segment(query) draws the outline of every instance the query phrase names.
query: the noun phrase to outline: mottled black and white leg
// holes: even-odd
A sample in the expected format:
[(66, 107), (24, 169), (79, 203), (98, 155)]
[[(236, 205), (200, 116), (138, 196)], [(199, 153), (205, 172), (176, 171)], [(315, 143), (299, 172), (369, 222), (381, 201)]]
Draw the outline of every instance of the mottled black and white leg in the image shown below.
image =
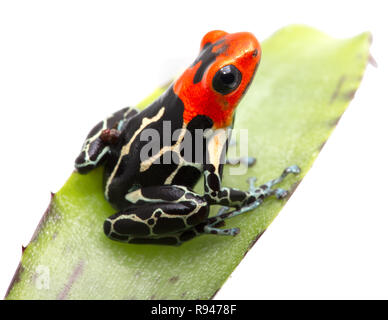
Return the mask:
[(256, 208), (263, 202), (265, 198), (274, 195), (280, 198), (286, 196), (286, 191), (282, 189), (272, 189), (273, 186), (281, 182), (290, 173), (298, 174), (300, 170), (297, 166), (292, 166), (284, 170), (281, 176), (266, 183), (257, 188), (255, 184), (255, 178), (248, 179), (250, 196), (254, 200), (229, 211), (231, 207), (223, 206), (215, 216), (209, 217), (209, 204), (204, 197), (183, 186), (169, 185), (141, 188), (130, 193), (126, 196), (129, 206), (123, 210), (107, 218), (104, 224), (104, 232), (111, 239), (127, 243), (146, 244), (179, 245), (198, 236), (205, 234), (235, 236), (240, 232), (239, 228), (221, 229), (226, 220), (248, 212)]
[[(272, 187), (280, 183), (290, 174), (299, 174), (301, 170), (300, 169), (297, 165), (293, 165), (291, 166), (286, 168), (278, 178), (271, 180), (266, 183), (262, 185), (257, 189), (254, 192), (260, 196), (265, 198), (269, 196), (274, 195), (279, 199), (285, 198), (288, 194), (288, 191), (280, 188), (272, 189)], [(252, 179), (256, 179), (254, 178), (249, 178)]]
[(279, 199), (285, 198), (288, 194), (287, 190), (280, 188), (272, 189), (272, 187), (279, 183), (283, 181), (288, 174), (299, 174), (300, 170), (298, 166), (294, 165), (285, 169), (281, 175), (277, 178), (270, 181), (262, 185), (258, 189), (255, 185), (256, 177), (252, 177), (248, 178), (249, 189), (248, 193), (254, 196), (255, 200), (246, 205), (244, 205), (240, 208), (231, 212), (227, 213), (229, 207), (225, 206), (220, 209), (216, 216), (212, 218), (217, 218), (215, 222), (216, 223), (220, 222), (220, 218), (224, 219), (233, 217), (243, 213), (247, 212), (256, 208), (263, 202), (265, 198), (274, 195)]
[[(289, 173), (297, 174), (301, 171), (296, 165), (286, 168), (281, 175), (281, 176), (266, 183), (257, 188), (254, 186), (255, 178), (249, 179), (249, 190), (245, 191), (227, 187), (222, 187), (221, 182), (227, 143), (227, 131), (218, 130), (210, 139), (206, 146), (206, 157), (209, 161), (204, 164), (204, 188), (205, 192), (204, 196), (209, 205), (215, 204), (224, 206), (216, 216), (208, 219), (207, 227), (202, 230), (205, 232), (223, 234), (223, 230), (214, 230), (217, 224), (226, 219), (249, 211), (255, 208), (261, 204), (265, 198), (274, 195), (279, 199), (284, 198), (287, 194), (286, 190), (278, 188), (273, 190), (272, 187), (284, 180)], [(228, 213), (227, 211), (230, 207), (236, 209)], [(226, 234), (235, 233), (235, 231), (227, 231)]]
[(228, 212), (229, 208), (227, 207), (222, 207), (216, 215), (207, 219), (206, 224), (204, 228), (204, 233), (211, 234), (226, 235), (230, 235), (235, 236), (240, 232), (240, 228), (222, 229), (218, 228), (218, 226), (222, 226), (225, 220), (237, 216), (255, 209), (262, 203), (262, 200), (257, 200), (245, 206), (235, 210)]
[[(203, 233), (207, 233), (225, 235), (235, 235), (239, 233), (238, 228), (226, 229), (220, 229), (216, 227), (226, 220), (250, 211), (258, 207), (264, 200), (266, 198), (273, 195), (280, 199), (284, 198), (288, 195), (288, 191), (280, 188), (271, 188), (283, 181), (287, 175), (300, 173), (299, 166), (294, 165), (285, 169), (281, 175), (278, 178), (271, 180), (257, 188), (255, 185), (256, 178), (252, 177), (248, 179), (249, 187), (248, 191), (243, 191), (231, 188), (220, 187), (219, 191), (215, 191), (214, 187), (219, 184), (214, 176), (204, 184), (208, 183), (205, 189), (210, 191), (205, 195), (208, 201), (214, 204), (221, 204), (223, 206), (215, 216), (207, 219), (205, 227), (203, 229)], [(234, 207), (236, 209), (229, 212), (230, 207)]]
[(294, 165), (285, 169), (279, 177), (268, 182), (262, 185), (258, 188), (255, 186), (256, 178), (252, 177), (248, 179), (249, 189), (249, 193), (256, 199), (235, 209), (228, 212), (231, 208), (227, 206), (222, 207), (215, 216), (207, 218), (206, 221), (202, 222), (202, 229), (198, 230), (198, 226), (196, 229), (196, 236), (203, 234), (207, 234), (228, 235), (235, 236), (240, 232), (239, 228), (221, 229), (219, 227), (223, 226), (226, 219), (229, 219), (253, 210), (260, 206), (267, 197), (274, 195), (279, 199), (285, 198), (289, 192), (280, 188), (272, 189), (273, 186), (283, 181), (288, 174), (296, 174), (300, 173), (299, 166)]
[[(224, 221), (255, 209), (263, 202), (265, 198), (274, 195), (280, 198), (285, 197), (285, 191), (281, 189), (272, 189), (273, 186), (279, 183), (290, 173), (299, 173), (299, 167), (293, 166), (286, 169), (279, 178), (269, 181), (256, 189), (254, 178), (249, 179), (249, 191), (245, 192), (234, 189), (227, 190), (233, 205), (221, 208), (217, 215), (209, 217), (209, 204), (208, 197), (199, 195), (186, 187), (175, 185), (165, 185), (141, 188), (127, 194), (128, 207), (106, 219), (104, 225), (104, 232), (111, 239), (128, 243), (143, 244), (154, 244), (177, 245), (203, 234), (225, 235), (234, 236), (239, 233), (239, 228), (219, 229), (224, 225)], [(236, 196), (241, 200), (241, 195), (244, 195), (244, 199), (237, 204)], [(236, 208), (228, 213), (229, 207)]]
[(244, 191), (227, 187), (221, 187), (221, 178), (219, 173), (221, 170), (221, 164), (217, 170), (213, 165), (207, 165), (205, 171), (205, 196), (209, 203), (222, 205), (228, 207), (241, 207), (251, 203), (259, 199), (263, 200), (265, 198), (269, 196), (274, 195), (279, 199), (286, 197), (288, 193), (286, 190), (280, 188), (272, 189), (272, 187), (280, 183), (290, 174), (300, 174), (300, 168), (295, 165), (286, 168), (278, 178), (271, 180), (257, 188), (253, 185), (257, 179), (253, 177), (248, 179), (249, 185), (249, 191)]
[(206, 220), (209, 214), (209, 207), (203, 197), (183, 186), (173, 185), (162, 185), (164, 186), (147, 187), (139, 189), (128, 194), (126, 198), (129, 204), (127, 208), (107, 218), (104, 224), (104, 232), (111, 239), (129, 243), (144, 244), (160, 244), (175, 245), (185, 241), (184, 231), (190, 229), (195, 226)]
[(110, 145), (114, 143), (117, 140), (121, 130), (126, 122), (139, 112), (136, 108), (130, 107), (126, 107), (114, 113), (102, 121), (101, 121), (90, 131), (85, 140), (82, 147), (81, 152), (75, 161), (75, 167), (79, 173), (86, 173), (102, 164), (106, 156), (110, 150)]
[(179, 245), (192, 239), (205, 234), (219, 235), (230, 236), (236, 236), (240, 232), (239, 228), (219, 229), (225, 224), (224, 220), (252, 210), (259, 205), (259, 201), (240, 209), (229, 212), (223, 211), (215, 216), (206, 219), (200, 223), (185, 230), (153, 238), (135, 238), (130, 240), (129, 243), (154, 244)]

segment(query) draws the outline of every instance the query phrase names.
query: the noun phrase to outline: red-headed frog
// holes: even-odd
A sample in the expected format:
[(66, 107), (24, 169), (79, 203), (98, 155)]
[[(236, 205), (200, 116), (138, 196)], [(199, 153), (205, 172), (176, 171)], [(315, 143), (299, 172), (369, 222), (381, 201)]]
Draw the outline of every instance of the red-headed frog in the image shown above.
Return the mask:
[[(75, 162), (75, 166), (79, 173), (84, 174), (99, 166), (104, 166), (104, 192), (106, 199), (119, 211), (106, 219), (103, 226), (104, 233), (111, 239), (127, 243), (177, 245), (203, 234), (225, 235), (236, 236), (239, 232), (238, 228), (224, 229), (224, 220), (247, 212), (257, 207), (268, 197), (273, 195), (280, 199), (288, 195), (286, 190), (272, 187), (283, 180), (290, 173), (296, 174), (301, 171), (296, 165), (286, 168), (281, 176), (258, 187), (254, 184), (254, 178), (250, 178), (248, 192), (221, 185), (223, 167), (226, 162), (226, 153), (236, 108), (251, 82), (261, 59), (261, 47), (254, 35), (248, 32), (232, 33), (216, 30), (206, 34), (202, 40), (198, 57), (168, 89), (155, 101), (142, 111), (129, 107), (118, 111), (96, 125), (89, 133)], [(192, 190), (202, 175), (204, 179), (204, 195), (197, 194)], [(210, 205), (222, 205), (220, 211), (215, 216), (209, 216)]]

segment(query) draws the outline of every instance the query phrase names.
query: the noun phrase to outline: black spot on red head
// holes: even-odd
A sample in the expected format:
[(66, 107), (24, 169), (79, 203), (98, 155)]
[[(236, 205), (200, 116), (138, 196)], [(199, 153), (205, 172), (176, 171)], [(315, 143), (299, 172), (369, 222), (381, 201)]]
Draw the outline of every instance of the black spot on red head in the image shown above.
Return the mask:
[(225, 41), (221, 40), (215, 43), (206, 45), (192, 65), (193, 67), (200, 63), (200, 65), (196, 72), (193, 81), (194, 85), (195, 84), (201, 81), (204, 74), (208, 67), (216, 60), (217, 56), (218, 56), (223, 53), (227, 49), (227, 45), (223, 45), (215, 51), (213, 52), (214, 47), (219, 45), (223, 43)]
[(217, 42), (219, 40), (223, 37), (228, 34), (227, 32), (220, 30), (214, 30), (209, 32), (203, 37), (203, 38), (201, 42), (200, 50), (202, 50), (213, 43)]

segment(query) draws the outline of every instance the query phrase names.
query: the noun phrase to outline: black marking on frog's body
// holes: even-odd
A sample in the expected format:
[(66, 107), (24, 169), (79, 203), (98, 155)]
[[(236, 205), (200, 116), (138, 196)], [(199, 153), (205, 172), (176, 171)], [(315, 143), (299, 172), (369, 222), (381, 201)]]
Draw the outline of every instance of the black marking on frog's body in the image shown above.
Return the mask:
[(148, 187), (140, 189), (131, 196), (136, 198), (136, 203), (108, 218), (104, 225), (104, 231), (109, 237), (116, 238), (126, 237), (126, 241), (130, 242), (131, 239), (146, 238), (158, 239), (168, 234), (174, 233), (188, 229), (204, 220), (208, 216), (209, 208), (206, 203), (201, 197), (185, 187), (181, 186), (164, 185), (157, 188), (153, 187)]
[[(156, 186), (179, 183), (181, 185), (192, 188), (197, 183), (202, 171), (202, 165), (191, 161), (187, 161), (181, 153), (181, 147), (184, 140), (186, 131), (182, 131), (181, 141), (164, 136), (163, 123), (168, 120), (171, 128), (171, 133), (184, 129), (192, 131), (196, 128), (211, 128), (211, 121), (202, 119), (200, 126), (197, 119), (193, 119), (185, 128), (183, 121), (183, 104), (170, 87), (164, 95), (143, 111), (137, 114), (124, 124), (118, 143), (110, 146), (110, 152), (105, 164), (104, 182), (106, 198), (118, 209), (123, 209), (127, 207), (128, 203), (125, 197), (128, 192), (134, 185), (140, 187)], [(141, 161), (141, 150), (149, 142), (141, 140), (141, 133), (146, 129), (153, 129), (160, 134), (160, 152), (149, 156)], [(193, 173), (183, 179), (184, 172)], [(170, 163), (163, 163), (163, 159), (171, 159)], [(195, 152), (193, 158), (195, 159)]]

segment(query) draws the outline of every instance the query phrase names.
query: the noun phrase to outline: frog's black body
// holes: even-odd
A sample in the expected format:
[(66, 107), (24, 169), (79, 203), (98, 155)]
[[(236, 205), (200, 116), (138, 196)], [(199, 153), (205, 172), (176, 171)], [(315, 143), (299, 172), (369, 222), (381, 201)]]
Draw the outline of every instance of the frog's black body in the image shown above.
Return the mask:
[[(238, 228), (220, 229), (226, 219), (248, 211), (260, 205), (265, 198), (272, 195), (282, 198), (287, 194), (284, 189), (271, 189), (272, 186), (282, 181), (288, 173), (299, 173), (299, 168), (295, 166), (287, 168), (280, 177), (256, 188), (251, 179), (249, 191), (244, 191), (221, 186), (223, 166), (228, 142), (228, 131), (233, 125), (231, 108), (235, 107), (249, 85), (256, 69), (259, 59), (259, 45), (253, 35), (246, 33), (230, 35), (229, 41), (226, 33), (217, 31), (205, 37), (202, 53), (188, 72), (180, 77), (176, 83), (171, 85), (162, 96), (141, 112), (133, 108), (123, 108), (95, 126), (88, 135), (75, 166), (80, 173), (86, 173), (98, 166), (104, 165), (104, 193), (107, 200), (119, 211), (105, 220), (104, 233), (112, 239), (132, 243), (179, 244), (201, 234), (235, 235), (239, 232)], [(144, 153), (149, 143), (147, 137), (150, 129), (157, 134), (160, 144), (155, 148)], [(203, 174), (204, 178), (204, 195), (195, 194), (192, 189)], [(209, 76), (209, 70), (213, 64), (230, 62), (231, 57), (236, 65), (228, 64), (223, 68), (214, 70), (215, 75)], [(224, 206), (216, 216), (209, 217), (210, 205), (220, 205)], [(246, 69), (246, 76), (235, 66)], [(210, 134), (206, 129), (221, 129)], [(206, 44), (222, 37), (211, 46)], [(245, 51), (240, 55), (240, 45)], [(200, 70), (201, 76), (199, 80), (197, 75)], [(183, 96), (176, 94), (177, 89)], [(241, 39), (246, 39), (241, 43), (237, 41)], [(228, 212), (229, 207), (235, 209)]]
[[(202, 169), (201, 164), (196, 164), (190, 161), (179, 167), (177, 163), (184, 161), (183, 150), (167, 151), (162, 153), (165, 159), (171, 159), (170, 163), (162, 163), (164, 158), (154, 157), (161, 163), (155, 163), (150, 158), (156, 154), (150, 154), (148, 158), (142, 161), (140, 151), (149, 141), (142, 139), (140, 129), (144, 119), (149, 119), (149, 125), (143, 125), (144, 129), (152, 129), (159, 134), (161, 144), (158, 149), (174, 146), (177, 142), (170, 136), (165, 138), (164, 134), (163, 125), (167, 123), (171, 129), (171, 133), (175, 132), (179, 133), (179, 129), (186, 129), (190, 134), (194, 134), (194, 129), (205, 129), (213, 127), (211, 119), (202, 117), (193, 119), (185, 128), (183, 124), (183, 103), (174, 93), (171, 86), (163, 95), (146, 109), (138, 113), (123, 123), (122, 132), (117, 143), (110, 147), (110, 154), (106, 161), (105, 167), (104, 180), (106, 188), (105, 195), (114, 206), (119, 209), (123, 209), (128, 206), (128, 202), (125, 198), (129, 190), (135, 190), (141, 187), (160, 186), (165, 184), (180, 185), (192, 188), (197, 182), (201, 175)], [(130, 148), (128, 153), (122, 156), (122, 149), (130, 143)], [(147, 162), (149, 160), (149, 164), (146, 169), (141, 169), (141, 165)], [(195, 159), (195, 148), (193, 147), (194, 153), (192, 158)], [(183, 145), (184, 137), (179, 145)]]

